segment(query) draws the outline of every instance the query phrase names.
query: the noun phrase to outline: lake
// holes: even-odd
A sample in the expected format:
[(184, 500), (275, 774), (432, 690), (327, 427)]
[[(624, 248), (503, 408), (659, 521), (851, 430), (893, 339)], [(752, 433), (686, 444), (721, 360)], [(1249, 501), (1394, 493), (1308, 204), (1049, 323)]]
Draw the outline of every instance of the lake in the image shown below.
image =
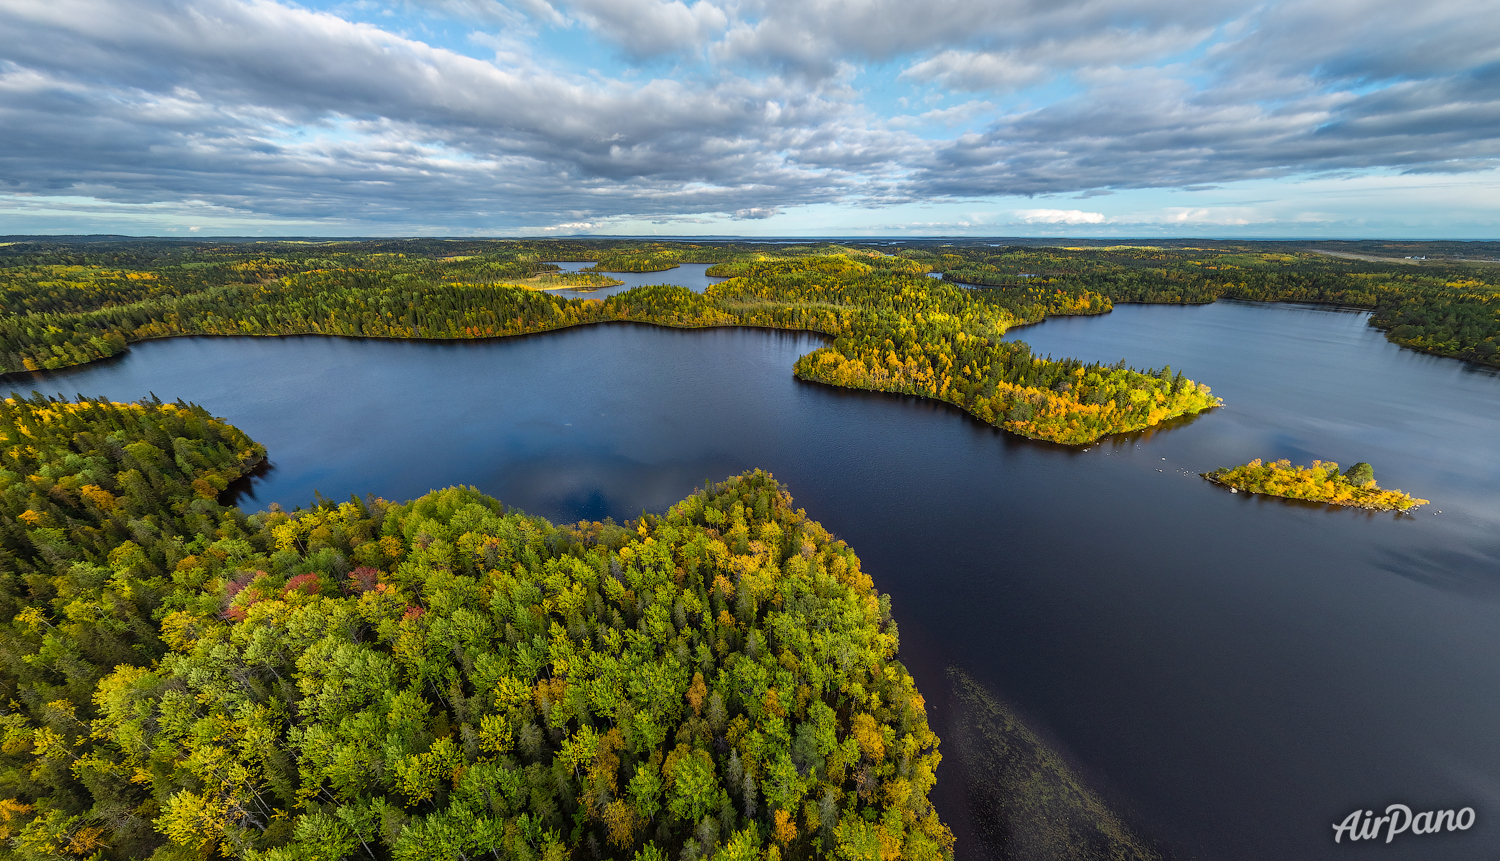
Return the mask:
[[(810, 335), (729, 329), (682, 331), (619, 323), (490, 342), (410, 342), (317, 338), (188, 338), (141, 344), (109, 363), (11, 383), (22, 390), (195, 400), (267, 445), (274, 468), (252, 482), (244, 506), (307, 505), (315, 489), (335, 499), (368, 492), (399, 500), (461, 482), (556, 521), (657, 512), (704, 483), (759, 466), (774, 472), (812, 516), (854, 547), (880, 590), (892, 594), (904, 652), (946, 741), (935, 801), (958, 835), (961, 860), (1008, 856), (981, 798), (968, 790), (975, 771), (947, 735), (957, 715), (943, 670), (958, 666), (1023, 719), (1133, 829), (1174, 858), (1494, 859), (1500, 830), (1500, 380), (1493, 372), (1396, 348), (1366, 325), (1366, 314), (1295, 306), (1221, 303), (1204, 307), (1120, 306), (1104, 317), (1056, 319), (1013, 332), (1038, 353), (1179, 369), (1213, 387), (1227, 405), (1176, 426), (1077, 449), (1024, 441), (935, 403), (797, 382), (791, 364), (823, 341)], [(1230, 493), (1195, 474), (1257, 457), (1371, 462), (1381, 483), (1433, 501), (1412, 515), (1379, 514)], [(1356, 808), (1380, 810), (1397, 801), (1419, 810), (1475, 807), (1478, 824), (1464, 832), (1335, 845), (1331, 826)]]
[[(590, 298), (599, 299), (640, 286), (670, 284), (686, 287), (694, 292), (703, 293), (709, 284), (727, 280), (722, 277), (709, 276), (704, 273), (712, 264), (683, 263), (669, 270), (645, 273), (611, 272), (599, 273), (624, 283), (615, 286), (588, 290), (556, 289), (545, 292), (566, 298)], [(562, 272), (578, 272), (595, 264), (591, 261), (548, 261), (558, 266)]]

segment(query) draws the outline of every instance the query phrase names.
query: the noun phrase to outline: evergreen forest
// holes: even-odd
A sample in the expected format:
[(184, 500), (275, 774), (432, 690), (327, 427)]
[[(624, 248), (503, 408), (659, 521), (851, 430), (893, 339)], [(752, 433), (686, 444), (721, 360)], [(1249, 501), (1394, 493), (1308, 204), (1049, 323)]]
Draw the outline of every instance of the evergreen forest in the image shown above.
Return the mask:
[(758, 471), (704, 487), (666, 512), (629, 523), (550, 524), (466, 487), (449, 488), (401, 505), (375, 498), (248, 514), (217, 499), (226, 483), (263, 459), (263, 448), (193, 404), (32, 398), (0, 402), (0, 816), (0, 857), (22, 859), (524, 859), (853, 859), (951, 859), (952, 837), (928, 799), (940, 758), (922, 698), (897, 656), (899, 639), (888, 596), (878, 596), (853, 551), (806, 517), (771, 476)]

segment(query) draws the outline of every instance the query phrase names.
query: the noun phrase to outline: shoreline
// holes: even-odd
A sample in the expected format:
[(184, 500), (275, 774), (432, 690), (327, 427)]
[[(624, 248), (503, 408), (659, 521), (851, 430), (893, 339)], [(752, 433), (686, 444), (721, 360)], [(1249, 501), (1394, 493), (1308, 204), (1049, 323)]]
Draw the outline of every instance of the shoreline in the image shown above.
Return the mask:
[[(183, 333), (158, 336), (131, 342), (121, 352), (85, 363), (58, 368), (0, 373), (0, 384), (15, 383), (27, 378), (38, 380), (48, 375), (65, 373), (99, 363), (123, 360), (133, 345), (182, 338), (286, 338), (311, 337), (359, 340), (449, 344), (490, 342), (551, 334), (590, 326), (614, 324), (642, 325), (677, 330), (748, 329), (779, 333), (816, 335), (834, 341), (835, 335), (818, 329), (785, 327), (740, 323), (710, 323), (701, 325), (625, 318), (584, 321), (526, 332), (475, 337), (432, 338), (334, 334), (319, 332), (303, 332), (256, 334)], [(1082, 442), (1065, 442), (1032, 435), (985, 420), (965, 407), (946, 399), (917, 393), (850, 386), (804, 377), (797, 373), (794, 363), (793, 376), (803, 382), (826, 386), (836, 389), (917, 398), (938, 403), (957, 410), (982, 425), (1037, 443), (1062, 446), (1071, 449), (1092, 445), (1108, 437), (1149, 432), (1168, 424), (1191, 419), (1209, 412), (1223, 403), (1208, 407), (1194, 414), (1182, 413), (1142, 427), (1117, 431)]]
[(1236, 493), (1243, 493), (1293, 501), (1357, 509), (1368, 511), (1389, 511), (1399, 513), (1410, 513), (1430, 501), (1420, 500), (1407, 508), (1361, 504), (1353, 502), (1340, 502), (1332, 500), (1307, 498), (1283, 495), (1264, 491), (1255, 491), (1233, 485), (1215, 478), (1210, 473), (1199, 473), (1200, 477), (1212, 484), (1229, 489)]

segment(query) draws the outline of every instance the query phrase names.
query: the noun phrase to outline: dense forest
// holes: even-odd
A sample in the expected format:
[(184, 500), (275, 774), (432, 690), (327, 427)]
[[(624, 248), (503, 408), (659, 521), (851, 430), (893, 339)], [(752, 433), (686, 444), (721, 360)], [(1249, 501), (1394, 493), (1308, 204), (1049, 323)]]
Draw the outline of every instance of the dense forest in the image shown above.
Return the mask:
[(1500, 265), (1438, 259), (1416, 265), (1400, 258), (1389, 261), (1332, 256), (1303, 250), (1270, 252), (1214, 248), (1095, 248), (1081, 249), (1008, 247), (953, 255), (926, 255), (951, 280), (1008, 291), (1048, 288), (1070, 291), (1091, 290), (1116, 302), (1157, 303), (1206, 303), (1221, 299), (1332, 304), (1373, 310), (1371, 324), (1385, 331), (1391, 341), (1420, 351), (1500, 366)]
[(1375, 481), (1373, 468), (1366, 462), (1357, 463), (1341, 474), (1336, 462), (1313, 461), (1312, 466), (1295, 466), (1285, 459), (1269, 463), (1257, 459), (1239, 467), (1222, 468), (1203, 474), (1204, 478), (1217, 484), (1248, 492), (1376, 510), (1406, 511), (1427, 504), (1428, 500), (1415, 498), (1399, 490), (1380, 488)]
[[(483, 338), (532, 333), (588, 323), (631, 321), (686, 327), (749, 325), (822, 332), (836, 342), (798, 363), (795, 371), (804, 379), (836, 385), (914, 394), (948, 401), (991, 423), (1030, 437), (1066, 443), (1088, 443), (1107, 433), (1135, 430), (1218, 404), (1207, 388), (1164, 370), (1143, 371), (1032, 356), (1024, 344), (1001, 341), (1008, 328), (1054, 315), (1107, 313), (1110, 299), (1092, 290), (1031, 285), (1016, 289), (976, 290), (929, 276), (955, 255), (890, 254), (847, 246), (698, 246), (676, 243), (419, 242), (415, 243), (176, 245), (7, 246), (1, 254), (10, 313), (0, 319), (0, 371), (55, 369), (116, 355), (135, 341), (181, 335), (324, 335), (409, 338)], [(700, 294), (669, 285), (637, 288), (600, 299), (567, 299), (545, 293), (564, 278), (602, 279), (601, 271), (657, 271), (683, 262), (716, 262), (711, 272), (729, 278)], [(594, 271), (565, 277), (544, 257), (597, 260)]]
[(887, 596), (878, 596), (853, 552), (804, 515), (770, 476), (756, 471), (700, 490), (663, 514), (628, 523), (548, 524), (468, 488), (449, 488), (401, 505), (374, 498), (248, 515), (216, 500), (226, 481), (257, 463), (265, 452), (238, 431), (189, 404), (59, 402), (39, 397), (0, 403), (0, 606), (0, 857), (128, 859), (583, 859), (951, 858), (952, 838), (928, 800), (940, 754), (910, 674), (896, 661), (898, 638)]
[[(220, 243), (151, 241), (19, 242), (0, 246), (0, 372), (54, 369), (114, 356), (140, 340), (181, 335), (271, 335), (296, 334), (439, 339), (501, 337), (613, 320), (686, 327), (748, 325), (822, 332), (836, 341), (797, 363), (796, 374), (811, 381), (942, 399), (996, 425), (1033, 438), (1077, 444), (1203, 410), (1219, 402), (1204, 387), (1166, 369), (1140, 370), (1033, 356), (1023, 343), (1001, 339), (1010, 328), (1054, 315), (1107, 313), (1116, 302), (1210, 302), (1222, 298), (1323, 303), (1374, 309), (1371, 321), (1397, 343), (1428, 352), (1500, 365), (1500, 268), (1456, 260), (1404, 263), (1256, 246), (1058, 248), (977, 243), (751, 244), (573, 240), (393, 240), (389, 241)], [(638, 288), (594, 300), (547, 295), (549, 287), (608, 285), (607, 271), (658, 272), (686, 262), (711, 263), (710, 273), (728, 278), (700, 294), (669, 285)], [(550, 260), (594, 261), (583, 273), (563, 274)]]
[(1018, 307), (1013, 299), (927, 278), (917, 263), (901, 257), (857, 258), (841, 255), (752, 262), (709, 270), (740, 274), (708, 288), (707, 294), (748, 324), (817, 330), (836, 336), (834, 342), (797, 360), (796, 373), (804, 379), (848, 387), (919, 395), (953, 403), (984, 421), (1030, 437), (1065, 443), (1088, 443), (1106, 434), (1142, 429), (1172, 417), (1195, 413), (1218, 404), (1207, 388), (1167, 369), (1146, 371), (1033, 356), (1027, 344), (1000, 340), (1008, 327), (1052, 314), (1089, 314), (1110, 307), (1095, 294), (1085, 292), (1054, 294), (1037, 304)]

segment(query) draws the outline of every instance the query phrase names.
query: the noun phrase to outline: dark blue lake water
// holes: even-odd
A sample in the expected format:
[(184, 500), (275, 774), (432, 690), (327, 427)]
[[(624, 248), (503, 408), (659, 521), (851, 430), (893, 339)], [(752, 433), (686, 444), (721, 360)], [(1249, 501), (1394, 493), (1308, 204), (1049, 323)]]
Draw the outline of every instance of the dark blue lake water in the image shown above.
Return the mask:
[[(904, 652), (943, 729), (944, 667), (960, 666), (1031, 723), (1138, 831), (1176, 857), (1240, 859), (1496, 859), (1500, 845), (1500, 380), (1494, 373), (1392, 347), (1358, 313), (1222, 302), (1204, 307), (1122, 306), (1106, 317), (1054, 320), (1013, 333), (1042, 354), (1175, 367), (1212, 386), (1228, 405), (1177, 427), (1075, 450), (1002, 434), (940, 404), (798, 383), (793, 360), (821, 342), (810, 336), (747, 330), (679, 331), (620, 323), (492, 342), (426, 343), (318, 338), (182, 339), (142, 344), (112, 363), (35, 378), (12, 386), (134, 400), (149, 393), (199, 402), (266, 444), (275, 468), (254, 482), (245, 506), (308, 504), (315, 488), (331, 498), (371, 492), (396, 500), (461, 482), (558, 521), (659, 511), (703, 483), (758, 466), (776, 473), (808, 512), (856, 548), (880, 590), (892, 593)], [(1372, 462), (1380, 482), (1434, 501), (1413, 515), (1372, 514), (1228, 493), (1195, 474), (1257, 457)], [(1479, 821), (1469, 831), (1335, 845), (1331, 826), (1357, 807), (1381, 809), (1395, 801), (1422, 809), (1475, 807)], [(973, 826), (987, 813), (966, 799), (962, 758), (946, 746), (936, 802), (958, 834), (960, 859), (1003, 857)]]
[[(589, 290), (549, 290), (548, 293), (567, 298), (592, 298), (599, 299), (640, 286), (671, 284), (686, 287), (694, 292), (702, 293), (709, 284), (725, 280), (725, 278), (706, 276), (705, 271), (713, 264), (698, 264), (684, 263), (666, 271), (643, 273), (626, 273), (612, 272), (600, 273), (624, 283), (616, 286)], [(594, 265), (592, 261), (551, 261), (564, 272), (576, 272)]]

